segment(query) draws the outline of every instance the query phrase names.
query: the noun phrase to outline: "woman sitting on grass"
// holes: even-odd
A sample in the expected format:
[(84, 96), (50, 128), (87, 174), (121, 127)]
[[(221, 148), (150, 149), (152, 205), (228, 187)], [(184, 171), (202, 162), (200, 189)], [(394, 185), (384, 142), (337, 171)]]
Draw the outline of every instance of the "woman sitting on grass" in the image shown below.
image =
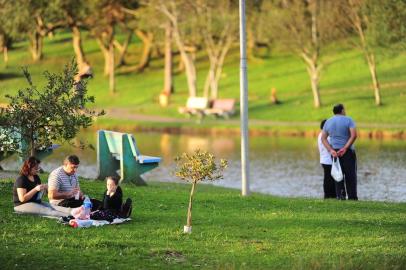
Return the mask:
[(102, 208), (90, 214), (90, 218), (97, 220), (107, 220), (111, 222), (116, 218), (127, 218), (131, 215), (132, 207), (132, 202), (129, 197), (123, 205), (122, 202), (123, 193), (121, 188), (119, 185), (119, 178), (111, 176), (106, 178), (106, 189), (103, 195), (103, 199)]
[(44, 216), (51, 216), (58, 217), (70, 215), (71, 209), (57, 206), (52, 206), (48, 203), (41, 200), (43, 193), (47, 191), (47, 184), (42, 184), (39, 176), (38, 175), (40, 160), (32, 156), (30, 157), (24, 162), (20, 171), (20, 176), (16, 180), (14, 184), (13, 191), (14, 211), (18, 213), (27, 214), (34, 214)]

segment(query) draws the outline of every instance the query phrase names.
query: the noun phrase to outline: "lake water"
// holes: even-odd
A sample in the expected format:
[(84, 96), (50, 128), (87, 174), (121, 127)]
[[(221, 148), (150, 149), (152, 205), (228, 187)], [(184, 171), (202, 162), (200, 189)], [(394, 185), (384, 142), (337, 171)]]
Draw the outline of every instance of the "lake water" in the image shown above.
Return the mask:
[[(321, 198), (323, 194), (322, 185), (323, 173), (319, 161), (316, 138), (250, 137), (250, 187), (251, 191), (287, 197), (306, 197)], [(191, 152), (197, 148), (213, 152), (217, 158), (224, 158), (228, 160), (229, 166), (225, 172), (224, 178), (214, 183), (216, 185), (240, 189), (241, 185), (240, 140), (239, 136), (229, 136), (179, 135), (152, 133), (135, 133), (135, 138), (142, 154), (162, 157), (163, 160), (159, 167), (143, 175), (145, 181), (179, 182), (171, 173), (174, 168), (173, 158), (183, 152)], [(358, 194), (360, 200), (387, 201), (406, 202), (406, 141), (384, 141), (361, 139), (356, 141), (356, 148), (358, 160)], [(43, 161), (42, 166), (45, 171), (50, 171), (61, 164), (65, 155), (72, 153), (77, 154), (81, 160), (79, 175), (89, 178), (95, 178), (97, 173), (96, 160), (96, 151), (91, 149), (81, 150), (64, 145)], [(2, 166), (7, 170), (17, 170), (16, 158), (11, 158), (2, 162)], [(84, 133), (80, 137), (85, 138), (95, 146), (96, 135)]]

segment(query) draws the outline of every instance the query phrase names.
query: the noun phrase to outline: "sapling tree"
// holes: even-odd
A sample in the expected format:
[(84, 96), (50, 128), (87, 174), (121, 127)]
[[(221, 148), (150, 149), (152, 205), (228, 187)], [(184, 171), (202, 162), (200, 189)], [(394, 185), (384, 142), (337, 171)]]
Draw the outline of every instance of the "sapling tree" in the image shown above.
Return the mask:
[(190, 194), (189, 201), (187, 216), (187, 224), (184, 229), (184, 233), (185, 232), (191, 233), (192, 219), (192, 210), (193, 198), (197, 184), (202, 181), (214, 181), (222, 178), (224, 169), (227, 167), (227, 160), (221, 158), (219, 163), (217, 163), (214, 155), (206, 151), (197, 150), (192, 154), (183, 153), (175, 158), (176, 165), (175, 174), (177, 177), (184, 181), (190, 182), (192, 186)]
[(46, 71), (44, 75), (46, 78), (46, 84), (40, 91), (34, 84), (27, 68), (23, 68), (24, 76), (28, 83), (28, 87), (19, 90), (16, 95), (5, 95), (9, 100), (9, 105), (2, 113), (0, 119), (0, 142), (1, 152), (15, 151), (20, 150), (21, 157), (25, 158), (30, 155), (35, 155), (37, 150), (43, 150), (51, 146), (53, 142), (70, 142), (77, 134), (81, 128), (89, 127), (92, 123), (93, 117), (103, 115), (105, 111), (97, 112), (86, 108), (86, 103), (94, 103), (94, 96), (87, 96), (87, 85), (85, 79), (79, 82), (75, 82), (74, 78), (77, 73), (77, 65), (73, 59), (72, 62), (66, 65), (62, 73), (58, 74), (51, 73)]

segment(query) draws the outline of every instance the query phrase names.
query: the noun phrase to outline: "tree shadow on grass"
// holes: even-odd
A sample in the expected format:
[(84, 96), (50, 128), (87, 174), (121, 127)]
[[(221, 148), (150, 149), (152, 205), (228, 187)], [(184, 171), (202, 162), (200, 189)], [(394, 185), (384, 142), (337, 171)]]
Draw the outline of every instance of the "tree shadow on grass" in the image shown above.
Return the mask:
[(5, 80), (10, 79), (23, 77), (23, 75), (18, 73), (10, 72), (6, 73), (0, 72), (0, 80)]
[(51, 44), (60, 44), (69, 42), (73, 39), (69, 37), (65, 37), (67, 38), (53, 39), (48, 42)]

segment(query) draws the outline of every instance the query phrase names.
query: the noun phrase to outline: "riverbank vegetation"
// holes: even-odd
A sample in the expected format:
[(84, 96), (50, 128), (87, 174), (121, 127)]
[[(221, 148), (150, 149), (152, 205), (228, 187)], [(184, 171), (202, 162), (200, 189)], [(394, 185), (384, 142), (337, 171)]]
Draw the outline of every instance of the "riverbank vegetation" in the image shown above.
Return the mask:
[[(12, 180), (0, 180), (0, 191), (3, 195), (0, 199), (2, 233), (0, 240), (2, 248), (0, 259), (3, 268), (31, 268), (40, 269), (71, 268), (129, 269), (135, 267), (141, 269), (192, 269), (196, 268), (215, 269), (396, 269), (406, 268), (405, 225), (406, 204), (402, 203), (336, 201), (336, 200), (282, 198), (257, 194), (247, 197), (241, 197), (238, 190), (215, 187), (210, 185), (199, 185), (194, 204), (195, 218), (192, 235), (182, 234), (189, 193), (189, 185), (162, 183), (150, 183), (146, 188), (123, 184), (124, 195), (133, 198), (134, 208), (131, 222), (116, 226), (106, 226), (98, 228), (76, 229), (59, 224), (55, 220), (26, 215), (15, 215), (12, 210)], [(100, 197), (105, 187), (103, 182), (81, 180), (81, 188), (92, 197)]]

